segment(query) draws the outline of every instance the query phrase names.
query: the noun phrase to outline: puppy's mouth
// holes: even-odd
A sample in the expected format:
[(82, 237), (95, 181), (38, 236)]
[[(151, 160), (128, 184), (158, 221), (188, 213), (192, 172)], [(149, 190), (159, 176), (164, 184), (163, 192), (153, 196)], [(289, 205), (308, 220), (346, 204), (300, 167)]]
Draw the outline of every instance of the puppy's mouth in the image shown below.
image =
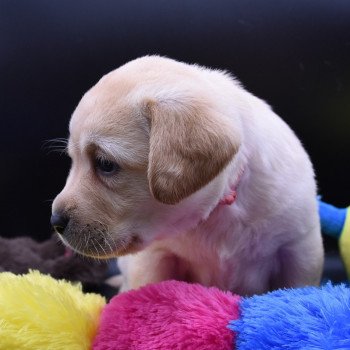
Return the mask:
[(86, 229), (76, 232), (66, 229), (63, 234), (58, 233), (59, 236), (63, 243), (79, 254), (89, 257), (100, 259), (106, 259), (118, 257), (136, 252), (142, 249), (142, 242), (138, 235), (132, 234), (122, 238), (116, 239), (112, 239), (111, 235), (107, 233), (98, 233)]

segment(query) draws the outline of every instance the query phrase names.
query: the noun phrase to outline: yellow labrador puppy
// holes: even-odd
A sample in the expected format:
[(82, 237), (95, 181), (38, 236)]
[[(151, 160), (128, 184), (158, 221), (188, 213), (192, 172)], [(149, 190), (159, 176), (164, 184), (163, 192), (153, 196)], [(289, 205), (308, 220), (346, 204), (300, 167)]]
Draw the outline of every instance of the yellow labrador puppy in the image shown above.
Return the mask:
[(246, 295), (265, 292), (278, 287), (292, 287), (319, 284), (323, 261), (323, 252), (316, 198), (316, 188), (313, 169), (308, 156), (294, 133), (271, 109), (266, 103), (249, 93), (229, 74), (156, 56), (150, 56), (137, 59), (104, 76), (81, 100), (71, 119), (68, 152), (72, 160), (72, 167), (64, 188), (54, 201), (51, 222), (65, 243), (81, 254), (100, 258), (118, 256), (124, 278), (122, 290), (168, 279), (175, 279), (201, 283), (206, 286), (214, 286)]

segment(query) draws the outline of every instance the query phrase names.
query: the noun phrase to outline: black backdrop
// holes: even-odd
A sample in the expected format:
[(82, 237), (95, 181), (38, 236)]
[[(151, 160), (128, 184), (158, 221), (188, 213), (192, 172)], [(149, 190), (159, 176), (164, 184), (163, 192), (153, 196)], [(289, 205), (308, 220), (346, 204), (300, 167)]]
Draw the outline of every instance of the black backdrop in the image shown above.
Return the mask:
[(27, 234), (42, 240), (49, 235), (50, 202), (64, 185), (70, 162), (63, 156), (49, 152), (43, 145), (45, 140), (67, 136), (68, 121), (73, 110), (84, 92), (104, 74), (129, 60), (142, 55), (155, 53), (181, 60), (226, 69), (234, 73), (248, 89), (271, 104), (279, 115), (289, 123), (302, 140), (315, 165), (320, 191), (326, 200), (342, 207), (350, 203), (349, 179), (350, 115), (350, 0), (260, 0), (253, 1), (217, 0), (137, 0), (114, 1), (70, 0), (30, 1), (0, 0), (0, 103), (1, 129), (0, 146), (2, 162), (0, 176), (1, 186), (0, 235), (11, 236)]

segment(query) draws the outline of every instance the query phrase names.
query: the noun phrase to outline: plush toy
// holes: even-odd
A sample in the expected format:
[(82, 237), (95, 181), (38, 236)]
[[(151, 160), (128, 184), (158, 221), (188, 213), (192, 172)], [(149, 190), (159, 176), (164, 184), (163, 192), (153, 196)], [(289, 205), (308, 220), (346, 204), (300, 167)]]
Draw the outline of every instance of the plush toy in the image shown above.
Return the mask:
[(105, 303), (104, 298), (96, 294), (83, 294), (81, 285), (73, 285), (67, 282), (55, 280), (51, 277), (43, 275), (37, 271), (21, 276), (6, 272), (0, 273), (0, 350), (77, 350), (90, 349), (98, 327), (100, 313)]
[(340, 252), (345, 268), (347, 272), (348, 278), (350, 281), (350, 207), (346, 208), (338, 208), (332, 205), (328, 204), (324, 202), (319, 199), (319, 211), (322, 231), (324, 234), (332, 237), (338, 239), (339, 243), (339, 248)]
[(148, 286), (116, 296), (106, 306), (104, 299), (97, 295), (82, 293), (81, 287), (53, 279), (35, 272), (22, 276), (16, 276), (10, 273), (0, 273), (0, 350), (78, 350), (82, 349), (107, 350), (199, 349), (204, 350), (257, 349), (350, 349), (350, 290), (344, 286), (333, 286), (329, 284), (321, 288), (311, 287), (300, 289), (280, 290), (265, 295), (248, 298), (244, 298), (213, 288), (208, 288), (198, 285), (175, 281), (168, 281)]
[(100, 261), (84, 258), (66, 249), (63, 244), (59, 242), (58, 237), (54, 236), (42, 242), (38, 242), (28, 237), (21, 237), (9, 239), (0, 237), (0, 272), (5, 271), (17, 274), (27, 273), (31, 269), (38, 270), (45, 274), (49, 274), (55, 278), (81, 282), (85, 290), (95, 290), (104, 282), (107, 272), (107, 263), (104, 261)]

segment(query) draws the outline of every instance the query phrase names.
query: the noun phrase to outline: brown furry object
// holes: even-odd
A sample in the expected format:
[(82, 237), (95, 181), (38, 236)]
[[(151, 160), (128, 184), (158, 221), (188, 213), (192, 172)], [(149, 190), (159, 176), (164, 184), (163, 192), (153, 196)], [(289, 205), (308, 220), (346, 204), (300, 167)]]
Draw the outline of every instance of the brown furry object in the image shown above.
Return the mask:
[(103, 282), (106, 276), (107, 270), (107, 263), (104, 261), (99, 261), (87, 259), (72, 253), (68, 254), (65, 247), (59, 243), (56, 236), (52, 236), (51, 238), (43, 242), (38, 242), (28, 237), (21, 237), (10, 239), (0, 237), (0, 272), (8, 271), (17, 274), (27, 273), (29, 269), (36, 269), (55, 278), (81, 282), (85, 288), (91, 289)]

